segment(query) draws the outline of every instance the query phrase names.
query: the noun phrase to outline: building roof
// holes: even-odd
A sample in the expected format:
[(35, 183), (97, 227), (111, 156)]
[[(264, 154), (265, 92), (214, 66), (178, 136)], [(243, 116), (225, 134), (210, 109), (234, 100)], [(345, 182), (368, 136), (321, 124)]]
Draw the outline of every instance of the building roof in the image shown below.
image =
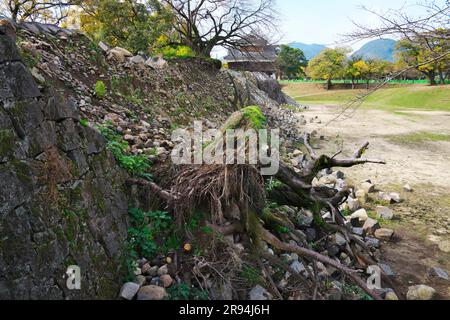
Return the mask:
[(249, 61), (260, 62), (274, 62), (276, 59), (276, 54), (274, 51), (273, 53), (267, 52), (243, 52), (235, 50), (232, 51), (234, 52), (229, 52), (229, 54), (223, 58), (227, 61), (230, 62)]
[(228, 51), (228, 55), (224, 57), (225, 60), (231, 62), (251, 61), (258, 62), (272, 62), (276, 60), (277, 54), (276, 50), (276, 46), (270, 45), (268, 41), (262, 37), (252, 34), (241, 39), (238, 44), (238, 48), (233, 48)]

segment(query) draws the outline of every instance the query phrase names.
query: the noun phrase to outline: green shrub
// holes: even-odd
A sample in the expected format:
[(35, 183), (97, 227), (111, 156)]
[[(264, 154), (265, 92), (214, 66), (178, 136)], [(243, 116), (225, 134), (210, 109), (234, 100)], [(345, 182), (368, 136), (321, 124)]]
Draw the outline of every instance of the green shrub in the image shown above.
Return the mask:
[(244, 264), (240, 273), (240, 277), (245, 280), (245, 282), (249, 285), (253, 286), (259, 284), (264, 284), (264, 280), (262, 276), (261, 275), (261, 271), (249, 265), (245, 264)]
[(182, 284), (178, 284), (174, 285), (167, 290), (169, 295), (167, 299), (168, 300), (208, 300), (208, 293), (197, 288), (193, 287), (192, 288), (188, 285), (184, 283), (180, 283)]
[(243, 113), (245, 119), (252, 125), (254, 129), (262, 129), (266, 122), (266, 118), (261, 111), (261, 109), (257, 106), (249, 106), (247, 107), (246, 107), (241, 110)]
[(265, 190), (268, 192), (270, 192), (276, 189), (282, 185), (282, 184), (279, 180), (272, 178), (271, 178), (265, 182)]
[(195, 54), (190, 47), (184, 46), (165, 46), (155, 51), (156, 54), (162, 54), (162, 55), (165, 59), (186, 58), (190, 58), (195, 57)]
[(146, 155), (132, 155), (128, 153), (129, 146), (128, 142), (124, 140), (120, 134), (116, 133), (111, 122), (107, 122), (103, 125), (96, 127), (105, 138), (108, 142), (107, 145), (107, 149), (111, 151), (114, 156), (121, 167), (125, 169), (132, 175), (139, 176), (144, 178), (151, 179), (151, 175), (147, 174), (146, 170), (150, 168), (151, 164)]
[(130, 208), (129, 211), (131, 225), (128, 231), (128, 237), (125, 246), (125, 262), (127, 270), (127, 281), (131, 281), (134, 277), (133, 273), (136, 267), (134, 262), (139, 258), (143, 257), (150, 259), (163, 252), (166, 245), (162, 246), (157, 245), (155, 238), (162, 235), (173, 239), (174, 230), (172, 221), (172, 217), (169, 216), (167, 212), (155, 211), (145, 212), (137, 208)]
[(94, 90), (95, 90), (95, 93), (98, 98), (101, 99), (106, 95), (106, 86), (104, 82), (100, 80), (96, 82)]
[(89, 125), (89, 121), (86, 119), (80, 119), (79, 122), (81, 126), (88, 127)]

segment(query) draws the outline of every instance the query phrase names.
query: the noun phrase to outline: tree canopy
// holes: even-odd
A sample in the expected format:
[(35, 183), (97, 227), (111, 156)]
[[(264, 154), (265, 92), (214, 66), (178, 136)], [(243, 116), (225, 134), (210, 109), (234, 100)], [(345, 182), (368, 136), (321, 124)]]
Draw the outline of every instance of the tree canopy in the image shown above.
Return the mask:
[(159, 0), (164, 4), (172, 11), (174, 19), (173, 23), (173, 27), (177, 34), (179, 44), (188, 46), (199, 56), (209, 57), (214, 46), (221, 46), (225, 48), (236, 48), (249, 45), (246, 41), (246, 37), (251, 34), (262, 34), (264, 31), (264, 38), (269, 39), (276, 30), (276, 14), (274, 0), (256, 0), (252, 1), (244, 0)]
[(327, 81), (327, 87), (329, 88), (332, 80), (342, 76), (344, 71), (347, 57), (348, 50), (341, 48), (335, 49), (325, 49), (318, 55), (311, 60), (308, 65), (307, 72), (308, 76), (314, 79), (321, 79)]
[[(444, 83), (450, 71), (450, 43), (443, 37), (439, 39), (437, 37), (427, 41), (421, 41), (422, 38), (408, 39), (404, 39), (398, 43), (398, 48), (397, 59), (408, 67), (413, 67), (427, 77), (431, 85), (436, 85), (436, 76), (439, 76), (441, 84)], [(442, 33), (447, 33), (447, 30), (441, 30)], [(440, 56), (444, 56), (438, 59), (435, 58)]]
[(291, 79), (295, 79), (305, 74), (304, 72), (307, 65), (307, 61), (304, 54), (300, 49), (292, 48), (286, 45), (282, 45), (280, 48), (280, 51), (277, 58), (277, 63), (279, 68), (281, 72), (286, 78)]
[(121, 46), (129, 49), (135, 52), (142, 51), (147, 51), (152, 45), (156, 44), (163, 33), (168, 32), (171, 28), (172, 17), (170, 12), (162, 7), (159, 1), (155, 0), (150, 0), (143, 2), (139, 2), (131, 0), (126, 1), (112, 0), (92, 0), (83, 2), (83, 12), (80, 18), (81, 28), (97, 40), (103, 40), (113, 45)]
[(70, 7), (74, 5), (78, 5), (82, 3), (82, 0), (0, 0), (0, 7), (14, 22), (31, 21), (40, 21), (48, 23), (53, 23), (57, 24), (67, 17)]

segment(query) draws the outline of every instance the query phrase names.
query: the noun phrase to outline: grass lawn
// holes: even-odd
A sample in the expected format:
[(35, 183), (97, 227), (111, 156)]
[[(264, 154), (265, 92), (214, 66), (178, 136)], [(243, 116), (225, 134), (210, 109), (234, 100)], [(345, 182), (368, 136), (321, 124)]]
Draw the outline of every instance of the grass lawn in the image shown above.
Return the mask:
[(392, 142), (400, 144), (419, 144), (427, 142), (450, 141), (450, 135), (441, 133), (425, 132), (415, 132), (409, 134), (392, 136), (388, 139), (392, 141)]
[[(404, 85), (397, 87), (383, 88), (369, 96), (364, 103), (363, 107), (370, 108), (383, 109), (391, 111), (397, 111), (403, 109), (409, 109), (441, 111), (450, 111), (450, 85), (433, 87), (422, 85), (417, 85), (405, 86)], [(320, 85), (314, 84), (293, 83), (284, 86), (284, 91), (298, 102), (306, 104), (322, 104), (339, 105), (354, 98), (359, 93), (364, 92), (364, 90), (334, 90), (326, 91)]]

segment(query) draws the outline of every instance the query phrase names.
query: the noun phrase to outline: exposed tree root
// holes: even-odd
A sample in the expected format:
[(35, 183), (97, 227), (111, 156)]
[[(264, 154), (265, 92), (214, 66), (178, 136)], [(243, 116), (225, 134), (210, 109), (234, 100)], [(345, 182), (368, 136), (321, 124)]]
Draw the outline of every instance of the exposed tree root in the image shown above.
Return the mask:
[[(361, 158), (370, 144), (364, 143), (351, 158), (337, 158), (340, 152), (331, 157), (324, 155), (317, 155), (310, 142), (310, 134), (305, 134), (303, 140), (311, 158), (297, 171), (281, 162), (279, 171), (275, 176), (282, 184), (267, 193), (264, 187), (264, 180), (260, 173), (259, 167), (254, 165), (202, 165), (181, 167), (174, 180), (170, 191), (163, 190), (154, 183), (138, 180), (131, 180), (130, 183), (146, 187), (168, 203), (168, 207), (173, 213), (180, 230), (195, 212), (204, 212), (208, 214), (206, 223), (216, 232), (225, 236), (235, 234), (245, 235), (252, 252), (287, 271), (297, 277), (311, 289), (313, 299), (319, 294), (317, 261), (340, 271), (375, 300), (382, 299), (377, 293), (367, 287), (364, 281), (358, 276), (358, 272), (330, 258), (312, 250), (306, 240), (305, 235), (297, 230), (296, 222), (288, 214), (277, 214), (266, 207), (266, 198), (278, 204), (311, 210), (314, 216), (315, 228), (328, 235), (332, 231), (341, 232), (347, 241), (345, 250), (353, 260), (364, 266), (376, 260), (365, 243), (351, 232), (344, 217), (339, 210), (339, 206), (346, 200), (350, 193), (348, 189), (336, 190), (329, 187), (313, 187), (313, 181), (320, 171), (335, 167), (350, 167), (367, 163), (383, 164), (385, 161)], [(290, 267), (277, 258), (269, 255), (261, 249), (261, 241), (265, 241), (278, 250), (297, 254), (301, 260), (312, 263), (312, 272), (306, 263), (307, 278), (295, 273)], [(243, 112), (235, 112), (221, 129), (246, 128), (250, 125)], [(279, 227), (287, 229), (300, 245), (289, 243), (285, 234), (282, 241), (276, 235)], [(264, 266), (261, 266), (276, 296), (282, 297), (274, 281)], [(228, 217), (230, 208), (238, 208), (238, 216)], [(331, 219), (324, 221), (322, 217), (325, 212), (331, 213)], [(364, 250), (369, 255), (367, 260), (358, 250)], [(206, 148), (213, 148), (219, 141), (214, 141)], [(224, 221), (232, 222), (225, 226)]]

